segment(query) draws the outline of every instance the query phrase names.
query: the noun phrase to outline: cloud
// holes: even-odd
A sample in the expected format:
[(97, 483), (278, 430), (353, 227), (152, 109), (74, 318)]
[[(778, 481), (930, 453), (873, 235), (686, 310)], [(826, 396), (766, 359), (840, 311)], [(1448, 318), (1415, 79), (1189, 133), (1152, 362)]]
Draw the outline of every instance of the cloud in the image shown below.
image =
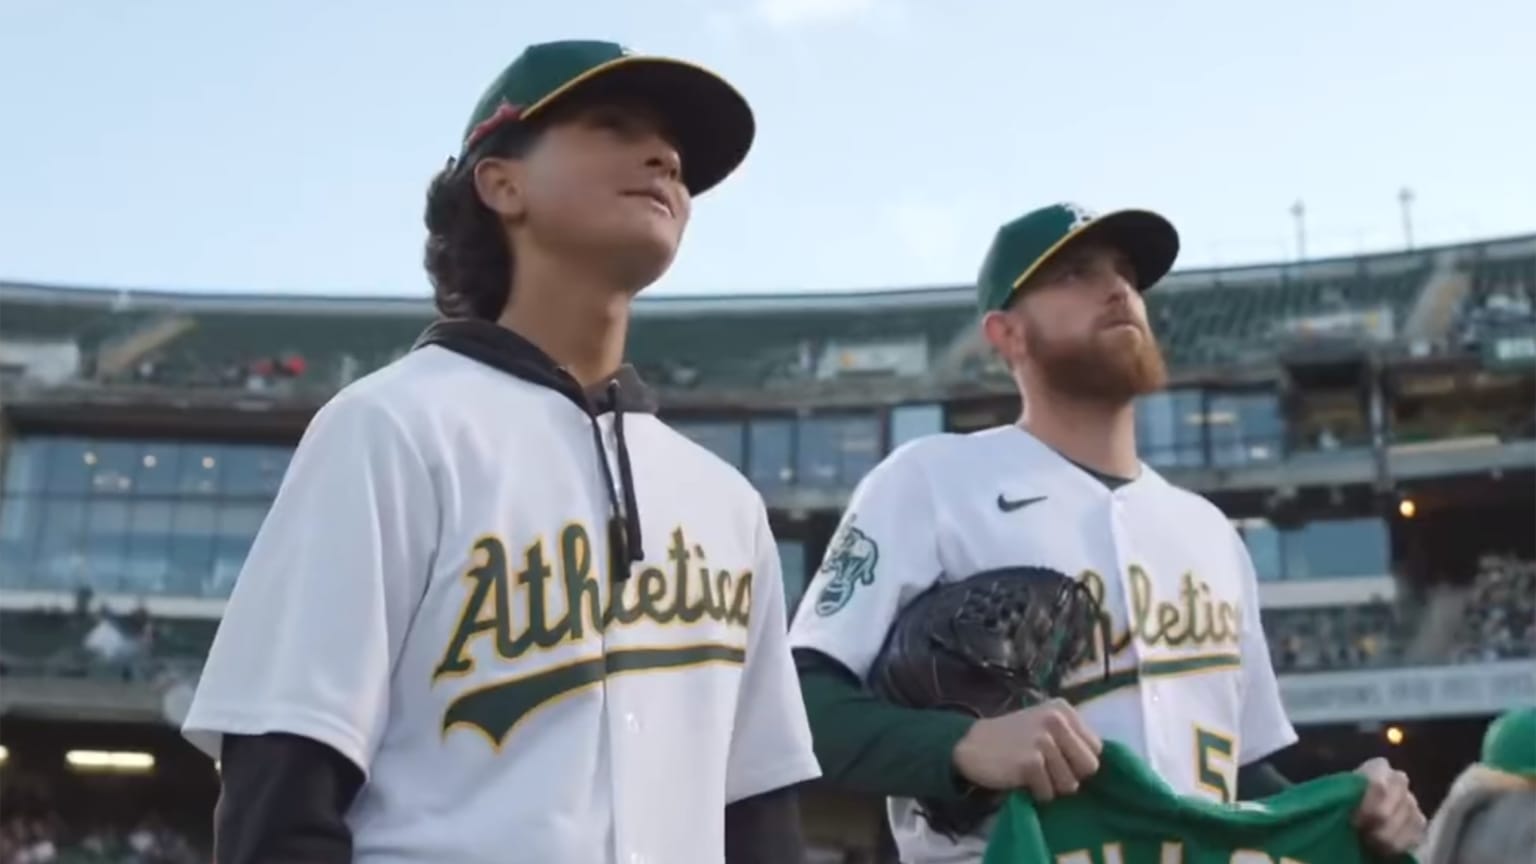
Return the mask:
[(754, 0), (753, 11), (756, 17), (773, 27), (787, 29), (840, 22), (864, 17), (875, 9), (876, 0)]

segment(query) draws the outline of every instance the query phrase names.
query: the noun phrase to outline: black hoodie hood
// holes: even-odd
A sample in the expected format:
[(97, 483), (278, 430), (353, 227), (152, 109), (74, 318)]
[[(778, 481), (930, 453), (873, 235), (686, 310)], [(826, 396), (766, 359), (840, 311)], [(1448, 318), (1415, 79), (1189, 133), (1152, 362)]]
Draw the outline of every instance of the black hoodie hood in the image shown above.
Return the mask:
[(475, 319), (446, 319), (433, 322), (418, 338), (413, 348), (437, 345), (497, 369), (518, 378), (559, 392), (590, 414), (599, 415), (619, 410), (630, 413), (654, 414), (658, 407), (658, 399), (632, 366), (622, 365), (608, 380), (589, 390), (584, 390), (576, 379), (536, 345), (513, 331), (493, 322)]
[[(637, 501), (623, 422), (625, 413), (655, 414), (658, 399), (631, 366), (625, 364), (598, 386), (585, 390), (570, 373), (529, 340), (494, 322), (472, 319), (451, 319), (434, 321), (417, 340), (413, 349), (436, 345), (533, 384), (550, 389), (566, 397), (589, 417), (595, 450), (610, 503), (608, 533), (612, 579), (627, 579), (631, 564), (644, 559)], [(613, 412), (619, 477), (614, 478), (597, 417)]]

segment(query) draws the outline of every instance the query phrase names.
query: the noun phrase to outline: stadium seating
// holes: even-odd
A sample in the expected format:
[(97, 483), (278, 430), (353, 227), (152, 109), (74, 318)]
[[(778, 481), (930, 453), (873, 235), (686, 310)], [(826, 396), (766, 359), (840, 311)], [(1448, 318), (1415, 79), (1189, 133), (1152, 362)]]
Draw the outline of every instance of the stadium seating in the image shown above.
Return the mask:
[[(161, 672), (194, 668), (201, 663), (212, 643), (218, 621), (210, 618), (179, 618), (152, 616), (138, 611), (126, 614), (73, 609), (39, 609), (0, 611), (0, 675), (41, 675), (75, 677), (109, 677), (130, 680), (150, 680)], [(109, 653), (101, 650), (92, 633), (105, 624), (115, 631), (111, 642), (121, 649)]]
[[(9, 338), (74, 338), (87, 353), (146, 328), (168, 315), (188, 321), (129, 375), (161, 382), (247, 388), (261, 383), (260, 365), (290, 357), (302, 358), (302, 371), (279, 375), (319, 389), (335, 388), (406, 351), (432, 314), (427, 301), (372, 307), (365, 301), (258, 298), (237, 305), (193, 296), (158, 294), (123, 304), (116, 293), (57, 289), (70, 303), (48, 303), (48, 289), (31, 288), (19, 296), (1, 293), (0, 335)], [(630, 359), (663, 388), (734, 391), (801, 384), (838, 369), (841, 354), (864, 345), (922, 345), (928, 368), (917, 374), (932, 375), (957, 340), (976, 340), (973, 291), (960, 287), (913, 293), (897, 291), (798, 299), (642, 297), (628, 339)], [(1429, 256), (1403, 258), (1378, 274), (1348, 262), (1244, 270), (1176, 273), (1148, 297), (1149, 312), (1175, 368), (1230, 363), (1273, 348), (1276, 336), (1289, 324), (1343, 312), (1385, 312), (1398, 333), (1428, 279)], [(1536, 258), (1484, 262), (1470, 304), (1482, 309), (1506, 285), (1536, 285)], [(954, 371), (963, 377), (998, 375), (999, 367), (973, 355)], [(903, 303), (904, 295), (923, 300)]]
[[(1273, 662), (1282, 673), (1399, 665), (1416, 661), (1409, 654), (1408, 640), (1417, 630), (1415, 616), (1383, 603), (1360, 606), (1262, 610), (1262, 616)], [(1466, 591), (1464, 619), (1451, 642), (1425, 661), (1445, 663), (1472, 663), (1511, 658), (1536, 657), (1536, 562), (1503, 556), (1486, 556), (1480, 563), (1478, 574)], [(1422, 613), (1423, 609), (1411, 609), (1406, 612)]]
[(974, 312), (965, 298), (957, 297), (957, 303), (940, 307), (883, 309), (876, 312), (859, 308), (824, 311), (789, 308), (758, 313), (722, 315), (715, 317), (645, 314), (636, 316), (629, 339), (629, 358), (659, 385), (676, 388), (749, 388), (790, 384), (811, 379), (829, 347), (901, 340), (922, 341), (930, 358), (938, 354), (965, 328), (974, 322)]
[(200, 864), (211, 859), (188, 835), (151, 818), (132, 820), (103, 818), (103, 814), (93, 814), (88, 818), (74, 818), (45, 803), (51, 796), (45, 785), (40, 793), (31, 795), (7, 788), (5, 816), (0, 821), (0, 864)]
[(1475, 345), (1487, 333), (1496, 332), (1513, 325), (1536, 325), (1536, 254), (1505, 258), (1479, 258), (1473, 266), (1471, 287), (1463, 300), (1458, 319), (1458, 330), (1462, 344)]
[(299, 376), (320, 385), (341, 386), (354, 376), (383, 365), (408, 349), (428, 322), (428, 317), (382, 316), (361, 320), (355, 317), (309, 316), (292, 313), (198, 314), (193, 329), (164, 348), (164, 361), (178, 368), (241, 368), (249, 371), (253, 362), (291, 357), (303, 358), (305, 365)]
[(1428, 271), (1427, 263), (1407, 272), (1389, 275), (1360, 275), (1350, 278), (1313, 279), (1284, 276), (1276, 280), (1242, 284), (1217, 284), (1198, 287), (1180, 284), (1175, 276), (1167, 289), (1148, 293), (1149, 313), (1172, 365), (1204, 365), (1244, 358), (1255, 350), (1273, 351), (1277, 325), (1340, 312), (1385, 309), (1393, 316), (1392, 332), (1398, 332), (1424, 285)]

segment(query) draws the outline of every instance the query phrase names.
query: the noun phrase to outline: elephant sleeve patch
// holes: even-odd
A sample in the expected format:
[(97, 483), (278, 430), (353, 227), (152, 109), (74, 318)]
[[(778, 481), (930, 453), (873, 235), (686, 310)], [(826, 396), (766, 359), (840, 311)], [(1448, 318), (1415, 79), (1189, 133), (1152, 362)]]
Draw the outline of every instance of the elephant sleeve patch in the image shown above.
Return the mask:
[(849, 519), (842, 527), (829, 545), (829, 551), (822, 563), (821, 570), (827, 577), (815, 600), (815, 613), (824, 617), (832, 615), (845, 608), (860, 585), (868, 586), (874, 584), (879, 556), (878, 544)]

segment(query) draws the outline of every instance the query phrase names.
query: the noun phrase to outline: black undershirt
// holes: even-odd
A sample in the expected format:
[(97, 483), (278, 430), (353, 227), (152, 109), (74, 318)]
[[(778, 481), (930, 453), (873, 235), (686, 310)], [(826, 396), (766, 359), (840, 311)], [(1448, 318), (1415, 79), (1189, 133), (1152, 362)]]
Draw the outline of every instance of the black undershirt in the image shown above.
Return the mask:
[[(352, 864), (353, 845), (345, 817), (363, 784), (362, 771), (331, 747), (301, 736), (275, 733), (255, 736), (226, 735), (221, 750), (220, 797), (215, 810), (215, 860), (222, 864)], [(797, 790), (792, 787), (772, 791), (725, 806), (725, 861), (729, 864), (803, 864), (805, 857)]]

